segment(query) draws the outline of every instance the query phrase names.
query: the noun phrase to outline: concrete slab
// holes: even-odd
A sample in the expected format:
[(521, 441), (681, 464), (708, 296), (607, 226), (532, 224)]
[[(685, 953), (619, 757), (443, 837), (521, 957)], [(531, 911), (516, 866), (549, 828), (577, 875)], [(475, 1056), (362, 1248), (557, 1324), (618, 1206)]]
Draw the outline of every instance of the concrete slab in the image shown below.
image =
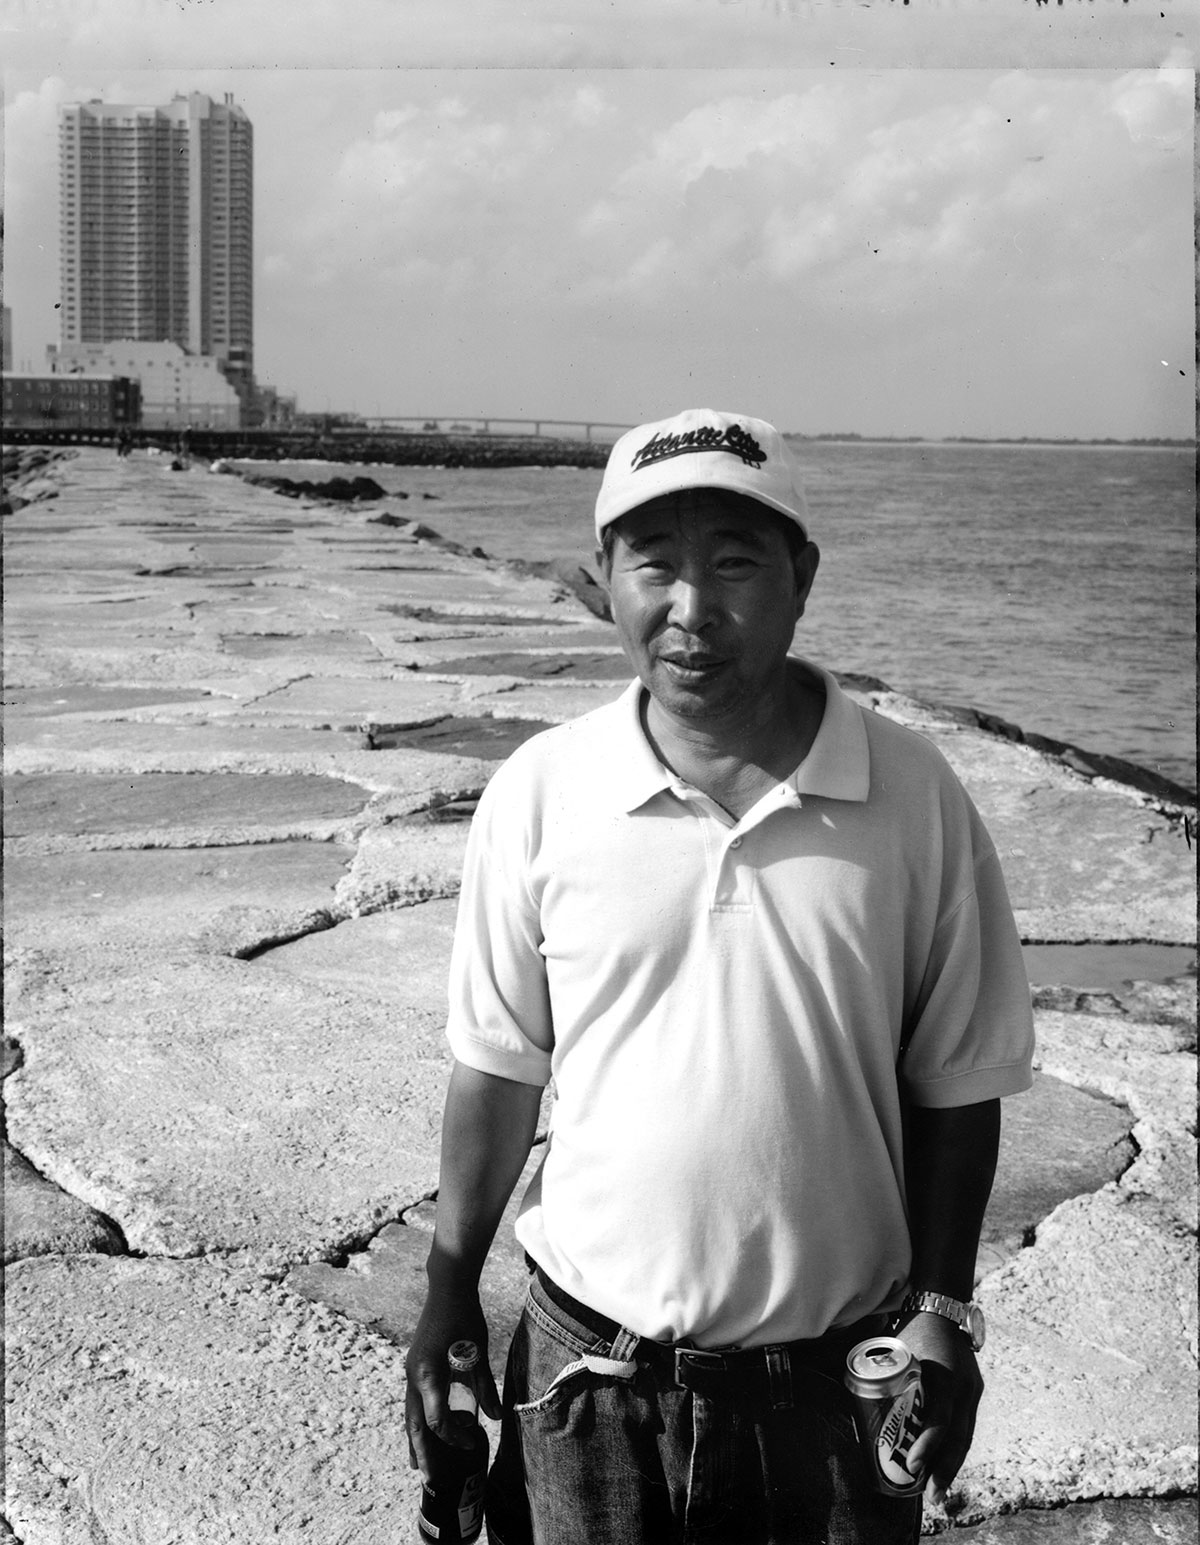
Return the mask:
[(117, 648), (108, 639), (90, 648), (81, 643), (70, 646), (6, 636), (6, 664), (11, 682), (28, 687), (58, 686), (65, 683), (112, 685), (130, 681), (145, 685), (194, 688), (200, 686), (213, 693), (220, 692), (223, 680), (233, 674), (234, 661), (216, 649), (195, 648), (165, 634), (142, 641), (130, 638)]
[(1040, 1068), (1079, 1087), (1090, 1088), (1129, 1107), (1139, 1119), (1152, 1119), (1183, 1130), (1195, 1129), (1196, 1057), (1186, 1050), (1187, 1030), (1172, 1023), (1155, 1023), (1120, 1014), (1039, 1010), (1035, 1011), (1036, 1055)]
[(198, 625), (250, 629), (256, 626), (281, 625), (290, 620), (329, 624), (361, 617), (361, 609), (336, 604), (325, 589), (307, 593), (297, 587), (257, 584), (245, 577), (239, 585), (225, 589), (210, 585), (197, 588), (195, 594), (186, 599), (187, 609)]
[(542, 581), (519, 581), (495, 571), (489, 571), (473, 560), (438, 559), (436, 568), (427, 562), (389, 561), (366, 565), (360, 557), (354, 568), (341, 570), (336, 576), (336, 588), (360, 605), (413, 604), (435, 604), (450, 594), (458, 604), (493, 607), (511, 600), (513, 604), (529, 608), (544, 605), (550, 587)]
[(1133, 1017), (1149, 1022), (1175, 1025), (1185, 1032), (1182, 1050), (1196, 1050), (1198, 991), (1195, 955), (1188, 973), (1166, 979), (1136, 980), (1122, 984), (1118, 996), (1127, 1013)]
[(6, 1141), (3, 1145), (3, 1199), (4, 1263), (39, 1255), (124, 1254), (125, 1245), (115, 1227), (93, 1209), (40, 1176)]
[[(8, 946), (56, 949), (88, 947), (101, 937), (111, 942), (168, 944), (196, 939), (233, 911), (299, 917), (333, 907), (336, 885), (345, 877), (354, 854), (352, 846), (297, 840), (235, 847), (86, 852), (46, 855), (10, 855), (5, 862), (5, 921)], [(265, 931), (260, 920), (254, 931), (259, 938)]]
[(552, 723), (561, 723), (617, 699), (633, 677), (610, 684), (566, 683), (561, 684), (513, 682), (501, 689), (489, 686), (486, 677), (464, 691), (464, 701), (469, 702), (469, 713), (489, 713), (498, 717), (536, 719)]
[(412, 677), (367, 679), (328, 674), (310, 677), (264, 695), (252, 705), (257, 718), (295, 723), (327, 723), (335, 729), (357, 728), (372, 722), (394, 726), (429, 722), (459, 710), (463, 695), (462, 685), (453, 681), (436, 681)]
[(599, 643), (584, 631), (572, 625), (572, 619), (565, 617), (554, 625), (547, 624), (537, 628), (529, 627), (528, 620), (513, 617), (503, 620), (497, 615), (492, 622), (436, 631), (428, 624), (414, 626), (416, 637), (400, 646), (396, 664), (403, 666), (432, 667), (474, 657), (484, 651), (490, 655), (492, 651), (556, 651), (561, 648), (586, 653), (611, 653), (602, 644), (612, 644), (612, 638)]
[(67, 773), (49, 773), (29, 776), (10, 776), (4, 779), (4, 816), (7, 835), (13, 838), (46, 834), (77, 836), (179, 830), (234, 830), (256, 827), (264, 833), (291, 826), (345, 821), (359, 814), (367, 801), (358, 784), (307, 775), (177, 774), (150, 773), (123, 778)]
[(1195, 1234), (1200, 1216), (1198, 1192), (1195, 1107), (1197, 1061), (1195, 1053), (1184, 1049), (1195, 1033), (1177, 1024), (1148, 1023), (1122, 1015), (1035, 1011), (1038, 1067), (1078, 1087), (1090, 1089), (1128, 1106), (1134, 1115), (1133, 1137), (1138, 1149), (1137, 1159), (1120, 1177), (1119, 1189), (1125, 1199), (1150, 1199), (1178, 1227)]
[(1197, 1479), (1195, 1408), (1196, 1358), (1195, 1239), (1168, 1226), (1153, 1205), (1126, 1202), (1113, 1186), (1094, 1196), (1067, 1201), (1039, 1228), (1038, 1241), (983, 1282), (976, 1292), (988, 1315), (990, 1330), (984, 1368), (990, 1387), (981, 1407), (974, 1447), (948, 1501), (952, 1515), (966, 1523), (1003, 1510), (1102, 1496), (1195, 1491)]
[(222, 651), (238, 659), (255, 660), (318, 660), (324, 662), (335, 659), (343, 662), (357, 660), (378, 664), (380, 660), (379, 651), (370, 638), (361, 633), (341, 632), (318, 632), (307, 636), (291, 633), (222, 633), (219, 640)]
[(14, 774), (56, 773), (239, 772), (329, 772), (336, 758), (362, 749), (362, 736), (356, 731), (340, 732), (310, 728), (257, 728), (233, 723), (225, 712), (211, 723), (182, 724), (172, 721), (123, 721), (67, 716), (49, 719), (15, 719), (5, 715), (5, 770)]
[(485, 758), (496, 763), (507, 758), (521, 743), (550, 726), (546, 721), (457, 715), (427, 725), (405, 730), (373, 730), (370, 737), (374, 747), (407, 750), (422, 747), (445, 753)]
[(203, 701), (211, 695), (202, 689), (118, 686), (96, 686), (76, 682), (57, 687), (11, 687), (4, 690), (5, 726), (6, 742), (16, 726), (36, 720), (80, 713), (112, 713), (118, 710), (171, 703)]
[[(1196, 940), (1194, 863), (1181, 825), (1120, 795), (1094, 790), (1042, 790), (1030, 790), (1017, 820), (998, 819), (993, 828), (1022, 937), (1032, 940), (1079, 939), (1105, 940), (1132, 939), (1191, 944)], [(1045, 863), (1049, 851), (1060, 856), (1055, 866)]]
[[(622, 652), (574, 651), (543, 649), (498, 649), (494, 652), (469, 654), (454, 659), (450, 667), (448, 662), (441, 662), (443, 668), (452, 668), (457, 673), (480, 676), (509, 675), (521, 678), (541, 679), (545, 678), (587, 681), (619, 681), (626, 685), (632, 677), (628, 662)], [(427, 668), (436, 672), (440, 662), (431, 661)]]
[(190, 545), (198, 561), (219, 568), (224, 567), (240, 569), (276, 565), (281, 559), (288, 565), (290, 559), (282, 540), (263, 540), (261, 535), (248, 534), (241, 538), (231, 533), (224, 533), (218, 538), (200, 537)]
[(397, 910), (378, 911), (353, 917), (321, 932), (309, 934), (255, 956), (255, 965), (348, 991), (366, 992), (376, 997), (409, 1001), (415, 994), (422, 1003), (439, 1007), (444, 1019), (448, 962), (457, 907), (455, 899), (439, 899)]
[(401, 1351), (357, 1324), (302, 1299), (238, 1261), (145, 1261), (84, 1256), (21, 1262), (6, 1273), (7, 1517), (24, 1545), (95, 1545), (95, 1541), (187, 1541), (189, 1545), (261, 1545), (312, 1540), (327, 1545), (391, 1545), (414, 1532), (419, 1480), (410, 1470), (403, 1424), (404, 1381)]
[(1124, 1173), (1137, 1154), (1130, 1136), (1134, 1118), (1125, 1106), (1095, 1096), (1041, 1072), (1028, 1093), (1004, 1101), (1000, 1152), (995, 1182), (984, 1223), (977, 1266), (977, 1281), (1023, 1247), (1041, 1221), (1064, 1199), (1095, 1191)]
[(939, 720), (933, 710), (893, 696), (879, 699), (879, 709), (918, 730), (941, 748), (979, 808), (998, 850), (1022, 938), (1030, 942), (1143, 940), (1188, 944), (1196, 941), (1195, 864), (1181, 821), (1160, 813), (1148, 798), (1100, 787), (1034, 749)]
[[(373, 828), (362, 835), (349, 874), (338, 884), (337, 899), (345, 915), (356, 917), (391, 908), (458, 895), (468, 828), (466, 821), (456, 821), (445, 824), (408, 822)], [(403, 926), (421, 927), (420, 920)]]
[(30, 959), (8, 989), (11, 1030), (26, 1058), (5, 1083), (10, 1140), (44, 1176), (117, 1222), (133, 1250), (170, 1256), (246, 1248), (281, 1264), (330, 1256), (367, 1236), (435, 1187), (440, 1119), (449, 1064), (439, 1003), (342, 992), (251, 964), (162, 948), (96, 949)]
[(437, 605), (412, 605), (400, 603), (384, 608), (388, 613), (417, 626), (421, 636), (442, 644), (483, 637), (525, 642), (568, 638), (585, 646), (611, 642), (612, 630), (608, 629), (608, 636), (597, 636), (599, 630), (580, 629), (575, 617), (558, 609), (557, 614), (544, 610), (524, 609), (506, 603), (504, 609), (488, 612), (462, 607), (445, 601)]

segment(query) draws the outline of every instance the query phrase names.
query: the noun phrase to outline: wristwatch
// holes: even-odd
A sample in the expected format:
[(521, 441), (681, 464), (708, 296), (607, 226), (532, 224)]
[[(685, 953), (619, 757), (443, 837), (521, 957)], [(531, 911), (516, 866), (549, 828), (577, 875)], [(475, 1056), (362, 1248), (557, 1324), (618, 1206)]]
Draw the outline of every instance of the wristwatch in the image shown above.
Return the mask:
[(918, 1313), (934, 1313), (950, 1320), (966, 1335), (974, 1351), (978, 1352), (984, 1345), (986, 1330), (984, 1315), (978, 1304), (963, 1302), (939, 1293), (927, 1291), (912, 1291), (903, 1300), (900, 1310), (901, 1316)]

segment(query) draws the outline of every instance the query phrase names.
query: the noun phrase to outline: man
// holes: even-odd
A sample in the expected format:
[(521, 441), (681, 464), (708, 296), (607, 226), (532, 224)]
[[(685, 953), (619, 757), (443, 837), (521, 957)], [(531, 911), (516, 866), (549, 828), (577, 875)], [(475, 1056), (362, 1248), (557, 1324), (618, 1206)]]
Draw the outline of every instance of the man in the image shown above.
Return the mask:
[[(625, 1545), (679, 1541), (888, 1545), (918, 1536), (921, 1501), (878, 1493), (857, 1447), (841, 1375), (852, 1344), (897, 1326), (922, 1365), (927, 1426), (908, 1456), (911, 1472), (940, 1498), (967, 1454), (980, 1395), (978, 1311), (970, 1304), (976, 1249), (997, 1155), (1000, 1097), (1029, 1087), (1032, 1029), (1026, 975), (996, 856), (974, 808), (940, 754), (919, 736), (855, 705), (826, 672), (787, 653), (819, 565), (793, 463), (779, 433), (758, 419), (698, 409), (627, 433), (613, 448), (596, 506), (596, 526), (615, 624), (638, 677), (618, 702), (533, 738), (500, 769), (481, 799), (469, 843), (451, 971), (450, 1041), (456, 1057), (448, 1098), (429, 1294), (409, 1355), (408, 1427), (414, 1461), (424, 1469), (446, 1426), (445, 1352), (459, 1336), (487, 1343), (476, 1283), (499, 1218), (532, 1146), (542, 1090), (553, 1077), (556, 1099), (548, 1145), (516, 1226), (534, 1272), (506, 1372), (501, 1444), (489, 1482), (488, 1525), (493, 1545)], [(485, 1411), (501, 1414), (490, 1374), (480, 1388)]]

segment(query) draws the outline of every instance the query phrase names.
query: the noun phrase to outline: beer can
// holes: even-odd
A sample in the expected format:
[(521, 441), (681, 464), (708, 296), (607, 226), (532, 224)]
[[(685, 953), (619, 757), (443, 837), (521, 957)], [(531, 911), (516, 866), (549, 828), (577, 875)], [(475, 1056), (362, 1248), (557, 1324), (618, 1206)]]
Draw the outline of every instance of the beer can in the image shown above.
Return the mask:
[(857, 1344), (847, 1355), (844, 1382), (854, 1401), (855, 1422), (860, 1444), (876, 1489), (890, 1496), (913, 1496), (921, 1491), (923, 1483), (911, 1477), (905, 1463), (909, 1450), (922, 1429), (922, 1389), (919, 1362), (901, 1339), (880, 1335)]

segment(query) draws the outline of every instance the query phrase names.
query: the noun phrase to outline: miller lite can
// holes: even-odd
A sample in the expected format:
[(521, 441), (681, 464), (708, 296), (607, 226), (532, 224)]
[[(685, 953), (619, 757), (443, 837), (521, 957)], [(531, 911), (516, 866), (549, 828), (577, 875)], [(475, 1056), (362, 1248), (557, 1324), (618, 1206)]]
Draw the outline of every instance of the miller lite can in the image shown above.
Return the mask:
[(919, 1362), (901, 1339), (880, 1335), (857, 1344), (848, 1354), (844, 1382), (854, 1401), (856, 1430), (875, 1487), (889, 1496), (914, 1496), (921, 1491), (923, 1483), (913, 1478), (906, 1467), (907, 1454), (922, 1428), (922, 1389)]

